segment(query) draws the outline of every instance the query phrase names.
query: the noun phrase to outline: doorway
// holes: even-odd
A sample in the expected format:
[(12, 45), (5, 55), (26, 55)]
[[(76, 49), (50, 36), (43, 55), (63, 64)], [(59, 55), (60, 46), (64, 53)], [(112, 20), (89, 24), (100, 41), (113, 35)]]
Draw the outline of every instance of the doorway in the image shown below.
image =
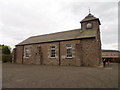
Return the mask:
[(43, 64), (42, 53), (41, 46), (40, 46), (36, 48), (36, 52), (37, 50), (36, 55), (36, 64), (38, 64), (42, 65)]

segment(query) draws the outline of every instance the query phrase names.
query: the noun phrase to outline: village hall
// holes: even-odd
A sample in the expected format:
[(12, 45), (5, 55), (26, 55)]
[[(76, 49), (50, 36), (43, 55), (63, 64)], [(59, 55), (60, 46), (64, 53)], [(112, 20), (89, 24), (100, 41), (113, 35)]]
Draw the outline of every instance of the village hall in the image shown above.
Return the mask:
[(80, 21), (81, 27), (81, 29), (69, 30), (67, 31), (54, 33), (36, 36), (33, 36), (28, 38), (16, 45), (13, 51), (13, 57), (12, 62), (14, 63), (26, 64), (30, 64), (49, 65), (63, 65), (82, 66), (98, 66), (100, 65), (102, 61), (101, 51), (101, 47), (100, 30), (100, 24), (101, 26), (100, 20), (90, 13), (84, 18), (84, 19)]

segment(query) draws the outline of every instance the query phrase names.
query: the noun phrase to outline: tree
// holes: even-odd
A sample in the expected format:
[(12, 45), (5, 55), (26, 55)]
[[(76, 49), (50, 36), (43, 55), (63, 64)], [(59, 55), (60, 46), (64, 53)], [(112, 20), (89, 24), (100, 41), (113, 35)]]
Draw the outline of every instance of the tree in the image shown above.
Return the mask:
[(7, 46), (2, 46), (2, 54), (11, 54), (10, 48)]
[(4, 62), (11, 62), (12, 61), (11, 50), (10, 52), (10, 47), (5, 45), (0, 45), (0, 50), (2, 53), (1, 52), (2, 55), (0, 55), (1, 56), (2, 56), (2, 60)]

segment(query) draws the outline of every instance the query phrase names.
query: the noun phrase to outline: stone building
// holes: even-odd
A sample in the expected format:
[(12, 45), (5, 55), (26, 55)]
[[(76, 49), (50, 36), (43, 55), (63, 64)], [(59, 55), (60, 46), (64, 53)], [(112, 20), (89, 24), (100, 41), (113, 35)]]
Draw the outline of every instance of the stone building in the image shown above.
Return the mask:
[(50, 65), (64, 65), (83, 66), (96, 66), (100, 65), (102, 60), (101, 53), (101, 49), (100, 30), (100, 23), (99, 18), (94, 17), (90, 12), (80, 23), (81, 25), (81, 29), (78, 29), (61, 32), (54, 33), (50, 34), (35, 36), (31, 37), (16, 45), (16, 49), (15, 47), (13, 54), (14, 52), (13, 62), (17, 63), (26, 64), (31, 64)]
[(120, 51), (118, 50), (102, 50), (102, 59), (110, 60), (112, 62), (119, 62), (120, 64)]

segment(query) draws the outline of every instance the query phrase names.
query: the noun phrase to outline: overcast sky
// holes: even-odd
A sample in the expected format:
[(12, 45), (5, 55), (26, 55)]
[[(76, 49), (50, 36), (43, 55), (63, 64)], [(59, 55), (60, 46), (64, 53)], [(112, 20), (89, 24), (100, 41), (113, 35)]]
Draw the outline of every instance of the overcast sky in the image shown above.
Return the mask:
[(101, 32), (101, 37), (102, 45), (102, 49), (113, 49), (117, 50), (118, 48), (118, 4), (117, 0), (105, 0), (101, 0), (100, 2), (96, 2), (99, 0), (86, 0), (88, 1), (82, 0), (84, 1), (80, 0), (0, 0), (0, 44), (3, 44), (8, 45), (13, 48), (15, 45), (29, 37), (38, 35), (47, 34), (51, 33), (64, 31), (81, 28), (81, 26), (79, 22), (86, 16), (88, 15), (89, 9), (88, 9), (90, 6), (91, 12), (95, 17), (96, 17), (100, 19), (101, 23), (101, 28), (100, 26)]

